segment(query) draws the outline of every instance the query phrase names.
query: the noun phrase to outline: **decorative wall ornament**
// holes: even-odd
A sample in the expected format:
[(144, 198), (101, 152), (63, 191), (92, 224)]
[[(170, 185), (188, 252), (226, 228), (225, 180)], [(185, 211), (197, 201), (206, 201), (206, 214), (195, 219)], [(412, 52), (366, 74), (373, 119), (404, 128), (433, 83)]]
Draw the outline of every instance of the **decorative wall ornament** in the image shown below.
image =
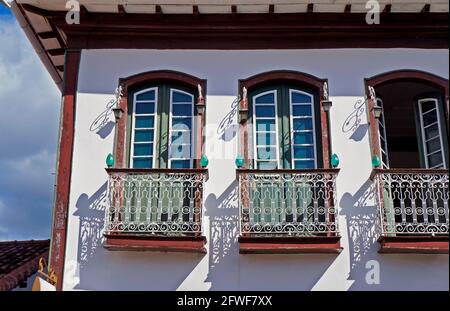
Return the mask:
[(326, 102), (327, 101), (329, 100), (329, 96), (328, 83), (325, 81), (323, 85), (323, 98)]
[(248, 92), (246, 87), (243, 87), (243, 92), (242, 90), (243, 96), (243, 98), (242, 98), (245, 103), (248, 101)]
[(375, 90), (373, 86), (368, 86), (369, 94), (369, 98), (373, 101), (377, 100), (376, 99), (376, 94)]
[(90, 131), (93, 132), (101, 131), (103, 128), (107, 127), (110, 122), (112, 125), (114, 125), (112, 120), (110, 120), (110, 116), (114, 110), (115, 109), (120, 109), (120, 103), (122, 99), (123, 95), (123, 89), (121, 85), (118, 85), (114, 92), (114, 99), (112, 99), (107, 103), (104, 111), (95, 118), (90, 127)]
[(39, 260), (38, 267), (39, 265), (38, 271), (38, 275), (48, 282), (53, 285), (56, 285), (58, 279), (56, 274), (54, 270), (47, 266), (47, 264), (44, 258), (40, 258)]
[(367, 100), (362, 99), (358, 99), (354, 104), (354, 108), (351, 114), (347, 117), (342, 126), (342, 132), (344, 133), (355, 132), (361, 124), (362, 120), (362, 116), (363, 114), (366, 110)]
[(116, 104), (118, 107), (120, 103), (123, 96), (123, 89), (121, 85), (119, 84), (117, 88), (115, 90), (115, 94)]
[(198, 91), (199, 95), (198, 100), (199, 102), (203, 103), (204, 99), (202, 87), (199, 83), (197, 86), (198, 87)]

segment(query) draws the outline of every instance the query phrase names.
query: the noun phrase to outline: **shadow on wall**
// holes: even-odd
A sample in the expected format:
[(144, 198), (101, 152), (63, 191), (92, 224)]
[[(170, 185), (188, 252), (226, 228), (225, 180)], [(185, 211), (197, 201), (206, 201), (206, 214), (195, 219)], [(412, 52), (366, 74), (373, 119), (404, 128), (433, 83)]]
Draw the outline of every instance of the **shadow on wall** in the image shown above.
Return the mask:
[(73, 280), (65, 281), (65, 284), (75, 281), (74, 289), (93, 290), (176, 290), (202, 259), (203, 255), (199, 254), (166, 253), (162, 252), (112, 252), (103, 248), (104, 239), (103, 235), (105, 212), (107, 205), (107, 183), (105, 183), (90, 197), (84, 193), (79, 196), (76, 205), (76, 211), (73, 215), (79, 217), (78, 254), (77, 258), (79, 270)]
[(352, 287), (357, 288), (366, 285), (365, 276), (368, 271), (366, 267), (367, 262), (377, 258), (378, 245), (377, 240), (378, 235), (377, 228), (378, 213), (376, 208), (373, 204), (374, 196), (372, 180), (368, 179), (353, 195), (347, 192), (343, 195), (340, 201), (341, 210), (341, 214), (345, 215), (347, 220), (347, 229), (349, 241), (350, 261), (350, 272), (349, 279), (354, 281)]
[(100, 136), (101, 139), (104, 139), (109, 136), (112, 132), (115, 126), (115, 122), (111, 119), (113, 118), (113, 114), (112, 110), (116, 104), (116, 100), (114, 99), (107, 103), (105, 109), (102, 113), (97, 116), (90, 126), (90, 131), (95, 133)]
[(205, 201), (206, 213), (210, 220), (209, 245), (209, 264), (208, 275), (205, 282), (211, 282), (211, 286), (210, 290), (214, 291), (219, 290), (236, 290), (238, 285), (238, 267), (235, 259), (239, 257), (238, 249), (239, 222), (237, 201), (238, 195), (237, 181), (233, 181), (218, 198), (215, 194), (210, 194)]
[(368, 132), (369, 127), (367, 123), (361, 124), (362, 120), (361, 116), (365, 113), (366, 109), (366, 101), (362, 99), (358, 99), (354, 105), (354, 108), (351, 114), (347, 117), (342, 126), (342, 133), (351, 133), (350, 139), (358, 142), (362, 140)]
[(238, 185), (236, 180), (218, 197), (211, 193), (206, 200), (207, 214), (210, 218), (209, 253), (209, 273), (205, 282), (211, 282), (211, 290), (311, 290), (334, 261), (338, 255), (328, 254), (301, 254), (295, 255), (291, 254), (273, 255), (239, 254), (239, 247), (238, 243), (239, 229)]
[(219, 139), (224, 141), (227, 142), (231, 141), (237, 134), (239, 129), (239, 125), (235, 122), (235, 117), (238, 111), (238, 107), (240, 99), (239, 97), (235, 99), (231, 105), (230, 110), (224, 118), (223, 118), (218, 127), (217, 132)]
[[(374, 187), (372, 182), (369, 178), (355, 194), (345, 193), (340, 200), (341, 213), (346, 216), (349, 241), (350, 261), (350, 273), (348, 279), (354, 281), (349, 290), (365, 291), (396, 290), (448, 290), (449, 286), (448, 271), (448, 255), (392, 254), (378, 254), (379, 244), (377, 240), (379, 236), (380, 221), (378, 208), (374, 203)], [(372, 272), (379, 270), (378, 284), (371, 283), (377, 279)], [(369, 283), (365, 278), (368, 277)]]

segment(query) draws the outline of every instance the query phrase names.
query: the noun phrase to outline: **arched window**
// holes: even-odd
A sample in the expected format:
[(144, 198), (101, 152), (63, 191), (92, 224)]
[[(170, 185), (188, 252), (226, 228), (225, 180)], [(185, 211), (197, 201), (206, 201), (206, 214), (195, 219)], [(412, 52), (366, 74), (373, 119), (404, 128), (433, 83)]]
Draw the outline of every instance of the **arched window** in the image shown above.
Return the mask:
[(158, 83), (131, 89), (129, 95), (133, 102), (129, 104), (130, 123), (129, 142), (130, 158), (129, 167), (134, 168), (194, 168), (195, 149), (193, 139), (196, 133), (194, 113), (196, 89), (191, 88), (171, 83)]
[(204, 108), (204, 93), (206, 89), (206, 81), (181, 73), (170, 71), (156, 71), (141, 74), (119, 80), (125, 94), (120, 104), (127, 117), (119, 122), (116, 143), (116, 155), (117, 167), (126, 167), (138, 169), (163, 168), (179, 169), (198, 168), (203, 146)]
[(329, 167), (330, 147), (328, 135), (328, 116), (321, 106), (326, 85), (326, 80), (319, 79), (312, 76), (301, 73), (289, 71), (279, 71), (262, 74), (240, 81), (240, 86), (248, 94), (241, 105), (241, 110), (248, 110), (248, 115), (239, 121), (244, 124), (244, 135), (248, 135), (243, 140), (241, 153), (247, 158), (248, 168), (271, 170), (276, 169), (313, 169)]
[[(410, 70), (401, 70), (378, 75), (366, 80), (367, 89), (369, 100), (369, 116), (371, 127), (371, 145), (373, 155), (380, 158), (381, 168), (412, 168), (435, 169), (448, 167), (448, 145), (447, 141), (448, 133), (448, 109), (448, 80), (436, 76), (425, 72)], [(372, 112), (378, 109), (379, 113)]]

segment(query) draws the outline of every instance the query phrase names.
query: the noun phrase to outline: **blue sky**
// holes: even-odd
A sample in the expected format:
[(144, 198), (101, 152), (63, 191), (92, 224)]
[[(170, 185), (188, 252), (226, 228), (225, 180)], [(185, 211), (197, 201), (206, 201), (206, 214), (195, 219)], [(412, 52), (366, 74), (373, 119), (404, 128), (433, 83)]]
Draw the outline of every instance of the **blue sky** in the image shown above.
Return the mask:
[(50, 237), (52, 204), (53, 198), (55, 161), (60, 105), (60, 94), (56, 87), (14, 18), (4, 6), (0, 4), (0, 110), (2, 114), (0, 121), (0, 240), (23, 239), (41, 239)]

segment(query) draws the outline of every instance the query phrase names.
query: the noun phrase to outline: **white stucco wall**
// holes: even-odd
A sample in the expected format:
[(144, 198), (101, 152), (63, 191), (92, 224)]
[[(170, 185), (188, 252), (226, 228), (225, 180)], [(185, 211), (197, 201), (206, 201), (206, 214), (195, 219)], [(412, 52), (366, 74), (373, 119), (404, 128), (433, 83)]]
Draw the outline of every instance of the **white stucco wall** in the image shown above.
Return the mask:
[[(367, 121), (364, 113), (357, 132), (343, 132), (342, 127), (346, 119), (354, 110), (355, 101), (364, 97), (364, 78), (396, 69), (418, 69), (449, 78), (448, 50), (386, 49), (246, 51), (98, 50), (83, 51), (78, 86), (75, 135), (65, 270), (63, 286), (67, 290), (284, 290), (448, 290), (448, 255), (382, 255), (377, 253), (378, 247), (374, 234), (374, 223), (377, 211), (371, 196), (368, 182), (371, 166)], [(238, 210), (236, 197), (235, 164), (237, 137), (224, 138), (217, 133), (217, 126), (230, 112), (232, 103), (238, 93), (238, 80), (263, 72), (283, 69), (296, 70), (329, 79), (330, 96), (333, 103), (331, 114), (332, 148), (339, 155), (341, 162), (337, 186), (339, 209), (339, 221), (344, 249), (340, 255), (239, 255), (238, 250)], [(207, 80), (207, 153), (210, 159), (209, 170), (210, 178), (206, 185), (205, 202), (205, 234), (208, 240), (208, 255), (167, 253), (111, 252), (101, 247), (106, 185), (105, 158), (112, 151), (114, 131), (111, 115), (101, 131), (90, 131), (91, 124), (105, 109), (107, 102), (111, 100), (119, 78), (147, 71), (161, 69), (178, 70)], [(366, 264), (370, 259), (380, 262), (381, 278), (379, 285), (368, 285), (365, 280), (367, 271)], [(214, 157), (208, 148), (221, 148), (228, 151), (228, 157)]]

